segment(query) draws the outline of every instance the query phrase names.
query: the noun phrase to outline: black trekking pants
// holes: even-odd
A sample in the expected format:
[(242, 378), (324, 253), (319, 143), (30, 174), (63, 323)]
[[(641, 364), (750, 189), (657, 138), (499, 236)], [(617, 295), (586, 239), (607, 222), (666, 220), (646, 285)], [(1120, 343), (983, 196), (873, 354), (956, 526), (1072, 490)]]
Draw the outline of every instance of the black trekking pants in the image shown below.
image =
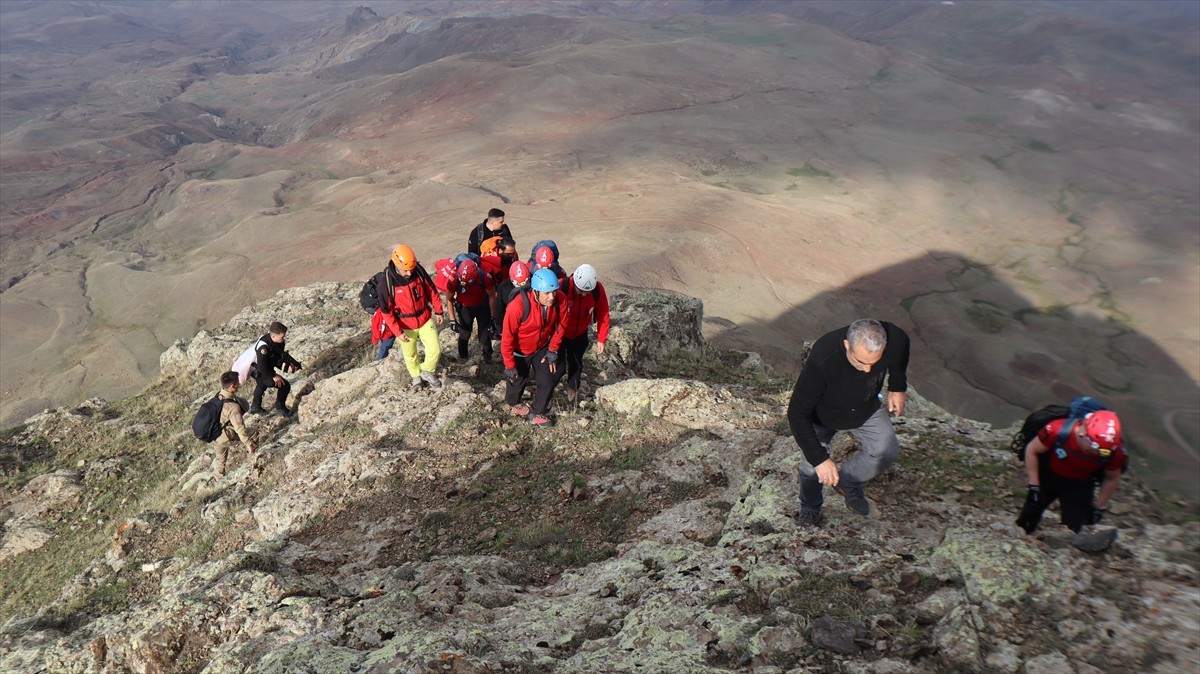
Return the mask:
[(1078, 533), (1090, 519), (1092, 512), (1095, 487), (1095, 481), (1091, 478), (1080, 480), (1069, 479), (1058, 475), (1051, 470), (1046, 455), (1042, 455), (1042, 460), (1039, 466), (1040, 487), (1041, 495), (1034, 521), (1039, 522), (1046, 508), (1056, 500), (1060, 501), (1061, 521), (1072, 531)]
[[(261, 409), (263, 396), (267, 389), (276, 387), (274, 380), (274, 375), (269, 375), (265, 377), (261, 377), (255, 374), (256, 386), (253, 396), (252, 405), (252, 409)], [(286, 400), (290, 391), (290, 382), (285, 378), (281, 377), (282, 385), (277, 387), (278, 391), (276, 397), (275, 407), (278, 409), (286, 409)]]
[(586, 331), (583, 335), (573, 338), (564, 338), (561, 343), (559, 351), (559, 371), (557, 375), (559, 379), (566, 378), (566, 385), (568, 389), (578, 390), (581, 379), (584, 355), (590, 345), (589, 335)]
[(556, 374), (550, 372), (550, 365), (544, 360), (549, 349), (543, 348), (531, 356), (516, 356), (515, 361), (518, 378), (514, 381), (506, 381), (505, 400), (508, 405), (513, 406), (518, 404), (529, 382), (531, 371), (537, 388), (531, 402), (531, 410), (533, 415), (547, 415), (549, 410), (549, 404), (558, 378)]
[(455, 304), (455, 311), (459, 329), (457, 334), (458, 356), (463, 359), (467, 358), (469, 341), (472, 330), (472, 324), (474, 323), (482, 354), (488, 357), (492, 356), (493, 350), (491, 339), (491, 332), (492, 318), (488, 302), (485, 300), (480, 306), (471, 307)]

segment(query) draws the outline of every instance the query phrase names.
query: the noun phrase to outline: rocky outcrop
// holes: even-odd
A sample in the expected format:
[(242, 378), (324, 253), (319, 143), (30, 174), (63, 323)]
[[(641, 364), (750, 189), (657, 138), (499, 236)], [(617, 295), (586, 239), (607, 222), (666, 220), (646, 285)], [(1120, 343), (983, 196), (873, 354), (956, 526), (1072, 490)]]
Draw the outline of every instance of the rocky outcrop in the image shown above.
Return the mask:
[(663, 358), (678, 351), (701, 352), (705, 346), (702, 334), (703, 304), (696, 298), (658, 293), (640, 293), (610, 298), (612, 325), (607, 344), (607, 353), (618, 363), (639, 372), (657, 363)]
[[(207, 457), (198, 455), (170, 483), (172, 518), (192, 513), (219, 543), (207, 557), (143, 557), (168, 514), (125, 517), (110, 557), (89, 570), (90, 577), (115, 568), (145, 593), (128, 607), (68, 626), (47, 626), (44, 616), (14, 616), (0, 636), (0, 670), (74, 672), (595, 672), (1003, 672), (1186, 671), (1200, 667), (1195, 524), (1154, 526), (1127, 515), (1115, 552), (1087, 556), (1064, 544), (1058, 532), (1029, 537), (1011, 523), (1016, 500), (1003, 490), (998, 504), (964, 497), (980, 487), (966, 483), (1011, 459), (1003, 449), (1010, 432), (953, 417), (910, 391), (909, 416), (896, 422), (903, 459), (867, 488), (876, 506), (872, 518), (856, 516), (831, 491), (822, 529), (796, 525), (798, 449), (781, 422), (786, 396), (723, 383), (594, 375), (588, 409), (561, 413), (552, 432), (512, 423), (494, 372), (461, 362), (449, 367), (441, 389), (413, 389), (400, 363), (341, 352), (362, 327), (333, 306), (354, 304), (354, 289), (332, 285), (291, 291), (239, 315), (237, 324), (177, 345), (163, 364), (206, 377), (216, 369), (201, 351), (222, 348), (231, 332), (253, 334), (270, 317), (293, 316), (292, 350), (299, 358), (351, 363), (313, 379), (293, 421), (252, 417), (252, 425), (268, 439), (217, 482), (207, 472)], [(480, 499), (500, 481), (526, 481), (525, 490), (558, 489), (561, 509), (590, 508), (604, 514), (673, 495), (597, 560), (546, 572), (520, 554), (506, 553), (493, 528), (477, 534), (483, 553), (453, 554), (437, 522)], [(699, 303), (662, 296), (614, 302), (645, 319), (621, 324), (619, 369), (635, 372), (674, 350), (704, 348), (689, 336), (664, 345), (656, 327), (676, 320), (699, 329)], [(20, 517), (46, 517), (75, 498), (76, 472), (64, 469), (37, 477), (7, 504), (5, 551)], [(543, 450), (565, 459), (593, 428), (612, 466), (560, 483), (521, 472), (529, 456)], [(30, 433), (105, 422), (102, 405), (89, 415), (46, 417)], [(415, 481), (430, 485), (428, 503), (385, 500), (390, 490)], [(433, 464), (431, 445), (462, 443), (451, 464)], [(344, 506), (369, 496), (382, 499), (348, 520)], [(38, 537), (13, 533), (10, 558)], [(85, 467), (96, 476), (118, 464)], [(920, 451), (927, 465), (903, 460)], [(842, 439), (834, 453), (854, 450)]]

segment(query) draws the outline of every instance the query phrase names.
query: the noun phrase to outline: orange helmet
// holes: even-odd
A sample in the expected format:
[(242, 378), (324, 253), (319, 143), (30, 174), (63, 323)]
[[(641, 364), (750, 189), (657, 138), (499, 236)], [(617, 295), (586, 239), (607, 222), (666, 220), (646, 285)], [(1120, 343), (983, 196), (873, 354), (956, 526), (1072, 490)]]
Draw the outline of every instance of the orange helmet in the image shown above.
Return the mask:
[(415, 253), (408, 245), (402, 244), (396, 247), (392, 253), (391, 260), (399, 270), (407, 271), (414, 269), (417, 263)]
[(498, 245), (502, 237), (498, 236), (494, 236), (486, 239), (480, 243), (480, 255), (485, 256), (493, 254), (498, 254)]

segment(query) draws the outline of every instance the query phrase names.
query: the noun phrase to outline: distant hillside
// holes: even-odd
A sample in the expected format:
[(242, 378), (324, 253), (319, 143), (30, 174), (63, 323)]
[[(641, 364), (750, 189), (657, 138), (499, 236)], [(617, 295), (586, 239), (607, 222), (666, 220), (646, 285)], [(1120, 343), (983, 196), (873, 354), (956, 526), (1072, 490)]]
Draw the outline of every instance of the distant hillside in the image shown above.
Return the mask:
[[(1056, 672), (1193, 672), (1200, 663), (1196, 584), (1200, 570), (1200, 523), (1146, 488), (1133, 471), (1109, 509), (1120, 536), (1110, 551), (1092, 556), (1072, 549), (1052, 514), (1031, 538), (1013, 525), (1023, 474), (1004, 447), (1011, 432), (949, 415), (911, 391), (907, 414), (895, 422), (902, 446), (900, 461), (867, 487), (875, 505), (869, 519), (851, 513), (831, 493), (823, 529), (796, 527), (798, 451), (783, 417), (792, 379), (765, 367), (756, 354), (717, 349), (700, 338), (703, 306), (693, 298), (655, 293), (616, 295), (608, 359), (587, 359), (581, 409), (568, 409), (555, 397), (557, 426), (539, 430), (508, 414), (497, 364), (448, 360), (442, 389), (413, 390), (396, 358), (375, 362), (361, 324), (354, 285), (327, 283), (286, 290), (164, 353), (163, 376), (135, 398), (50, 410), (3, 436), (0, 669), (6, 672), (575, 672)], [(258, 453), (234, 452), (230, 474), (214, 480), (206, 447), (192, 437), (188, 423), (195, 408), (212, 393), (215, 377), (269, 321), (290, 322), (289, 350), (306, 364), (296, 378), (297, 417), (250, 417)], [(854, 450), (843, 437), (834, 454)]]
[(0, 2), (0, 427), (93, 397), (128, 398), (156, 380), (164, 351), (288, 286), (358, 281), (403, 240), (428, 262), (460, 252), (466, 232), (492, 206), (506, 209), (522, 250), (541, 238), (557, 240), (568, 266), (591, 263), (614, 288), (687, 293), (705, 302), (704, 336), (718, 348), (752, 351), (782, 371), (799, 366), (796, 335), (816, 334), (864, 315), (896, 321), (916, 336), (912, 380), (932, 402), (957, 415), (1006, 426), (1033, 407), (1087, 392), (1120, 410), (1153, 485), (1200, 501), (1200, 198), (1200, 91), (1195, 3), (885, 2), (519, 2), (278, 0), (152, 3), (117, 2)]

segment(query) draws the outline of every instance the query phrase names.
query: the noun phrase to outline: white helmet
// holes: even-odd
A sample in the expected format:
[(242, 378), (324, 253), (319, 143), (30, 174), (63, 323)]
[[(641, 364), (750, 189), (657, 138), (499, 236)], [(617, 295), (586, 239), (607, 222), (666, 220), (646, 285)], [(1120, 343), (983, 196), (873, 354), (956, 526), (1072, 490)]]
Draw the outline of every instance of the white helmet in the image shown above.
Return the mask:
[(595, 289), (597, 284), (597, 274), (595, 268), (588, 264), (582, 264), (572, 274), (575, 287), (584, 292), (589, 292)]

